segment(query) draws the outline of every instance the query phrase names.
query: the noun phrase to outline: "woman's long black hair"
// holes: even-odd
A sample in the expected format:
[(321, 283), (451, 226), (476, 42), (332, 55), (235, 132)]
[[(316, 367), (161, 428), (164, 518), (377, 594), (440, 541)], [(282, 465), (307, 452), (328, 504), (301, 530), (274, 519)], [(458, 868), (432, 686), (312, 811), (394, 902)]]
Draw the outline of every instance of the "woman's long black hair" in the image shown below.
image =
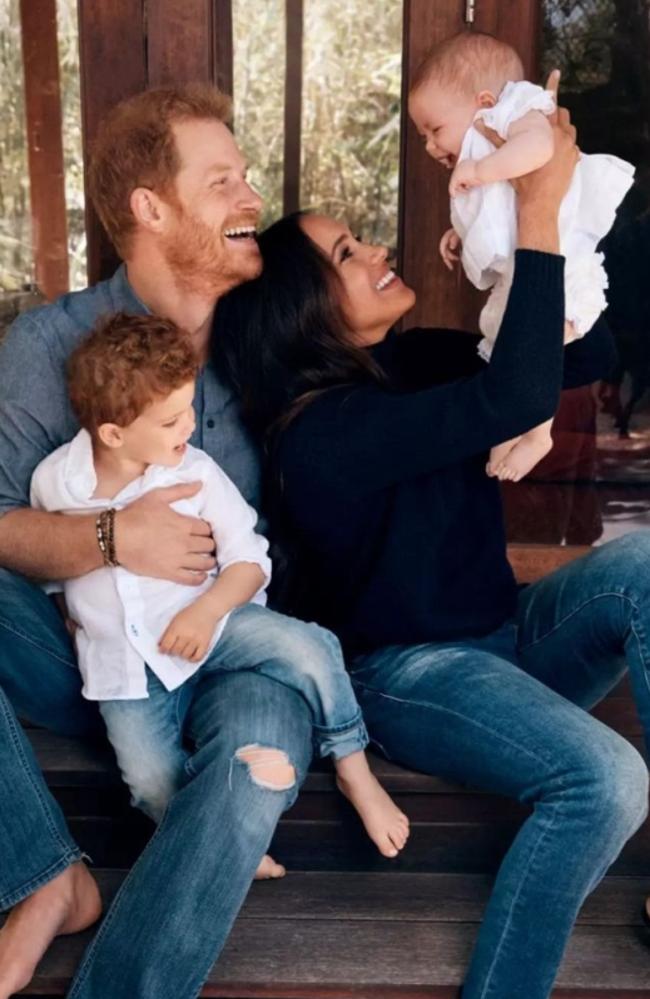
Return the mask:
[(343, 291), (336, 269), (300, 227), (302, 213), (294, 213), (273, 224), (258, 237), (264, 267), (259, 277), (232, 290), (217, 303), (210, 347), (215, 368), (239, 397), (243, 420), (263, 446), (265, 458), (263, 508), (269, 520), (273, 567), (272, 598), (276, 607), (301, 617), (311, 617), (308, 560), (286, 518), (282, 495), (282, 481), (274, 455), (282, 431), (303, 408), (320, 393), (335, 386), (383, 380), (382, 371), (366, 351), (351, 344), (342, 306)]
[(297, 212), (278, 221), (260, 234), (258, 241), (264, 268), (259, 277), (235, 288), (219, 300), (215, 314), (211, 339), (213, 363), (220, 375), (232, 385), (241, 402), (242, 416), (255, 435), (266, 442), (318, 393), (333, 386), (381, 379), (381, 371), (366, 351), (351, 344), (341, 303), (343, 292), (337, 272), (329, 260), (303, 231), (300, 224), (303, 213)]

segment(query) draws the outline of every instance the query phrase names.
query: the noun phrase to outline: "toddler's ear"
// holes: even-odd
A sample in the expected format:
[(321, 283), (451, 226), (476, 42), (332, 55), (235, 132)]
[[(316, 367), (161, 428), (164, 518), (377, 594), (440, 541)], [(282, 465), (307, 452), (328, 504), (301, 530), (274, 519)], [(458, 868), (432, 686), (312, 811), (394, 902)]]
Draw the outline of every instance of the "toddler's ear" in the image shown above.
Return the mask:
[(496, 98), (493, 93), (487, 90), (482, 90), (477, 96), (477, 102), (479, 107), (484, 108), (492, 108), (496, 103)]

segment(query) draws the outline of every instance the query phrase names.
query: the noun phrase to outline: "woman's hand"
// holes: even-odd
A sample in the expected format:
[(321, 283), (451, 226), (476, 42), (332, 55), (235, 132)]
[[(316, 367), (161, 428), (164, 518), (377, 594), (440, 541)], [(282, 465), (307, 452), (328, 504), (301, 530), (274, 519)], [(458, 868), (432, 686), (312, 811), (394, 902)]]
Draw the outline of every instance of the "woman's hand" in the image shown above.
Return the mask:
[[(540, 168), (511, 182), (517, 191), (519, 247), (554, 253), (559, 253), (559, 237), (557, 221), (561, 203), (570, 185), (579, 156), (579, 150), (576, 144), (576, 131), (570, 120), (569, 112), (563, 108), (559, 108), (549, 119), (553, 127), (554, 151), (552, 158)], [(559, 81), (559, 71), (555, 70), (549, 76), (547, 88), (556, 94)]]
[(511, 182), (517, 192), (520, 208), (523, 201), (545, 198), (550, 208), (555, 206), (559, 211), (559, 206), (570, 185), (574, 170), (579, 157), (579, 150), (576, 144), (576, 128), (571, 124), (569, 112), (565, 109), (557, 106), (557, 95), (560, 73), (555, 69), (548, 78), (546, 89), (553, 93), (556, 100), (556, 111), (548, 118), (553, 127), (554, 143), (554, 152), (550, 161), (538, 169)]

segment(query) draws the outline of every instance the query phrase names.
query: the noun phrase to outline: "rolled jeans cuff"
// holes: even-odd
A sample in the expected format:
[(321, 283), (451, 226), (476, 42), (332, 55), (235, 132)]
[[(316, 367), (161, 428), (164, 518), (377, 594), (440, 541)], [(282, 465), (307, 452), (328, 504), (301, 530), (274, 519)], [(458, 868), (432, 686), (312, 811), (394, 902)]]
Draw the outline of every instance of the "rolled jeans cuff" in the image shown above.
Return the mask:
[(369, 742), (368, 733), (360, 710), (351, 721), (334, 727), (313, 726), (314, 739), (317, 755), (321, 757), (332, 756), (338, 760), (365, 749)]

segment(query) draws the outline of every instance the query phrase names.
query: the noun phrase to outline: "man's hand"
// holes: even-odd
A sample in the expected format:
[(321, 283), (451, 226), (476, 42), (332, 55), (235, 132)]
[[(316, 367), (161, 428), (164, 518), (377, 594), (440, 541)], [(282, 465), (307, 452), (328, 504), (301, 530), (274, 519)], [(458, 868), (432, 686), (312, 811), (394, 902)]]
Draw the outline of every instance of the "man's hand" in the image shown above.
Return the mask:
[(460, 237), (452, 227), (445, 232), (440, 241), (439, 246), (439, 250), (445, 266), (451, 271), (453, 271), (455, 264), (460, 260), (461, 241)]
[(210, 526), (201, 519), (180, 514), (171, 509), (170, 503), (196, 495), (202, 487), (201, 482), (176, 485), (152, 490), (116, 514), (115, 521), (116, 558), (125, 568), (134, 573), (197, 587), (206, 580), (208, 572), (216, 566), (215, 547)]
[(191, 662), (199, 662), (206, 654), (219, 619), (209, 612), (201, 602), (197, 601), (176, 614), (166, 629), (159, 643), (160, 651), (167, 654), (179, 656)]
[(474, 187), (481, 186), (482, 182), (479, 176), (479, 166), (478, 161), (470, 159), (466, 159), (459, 162), (455, 167), (452, 174), (449, 185), (449, 193), (452, 198), (464, 193), (466, 193)]

